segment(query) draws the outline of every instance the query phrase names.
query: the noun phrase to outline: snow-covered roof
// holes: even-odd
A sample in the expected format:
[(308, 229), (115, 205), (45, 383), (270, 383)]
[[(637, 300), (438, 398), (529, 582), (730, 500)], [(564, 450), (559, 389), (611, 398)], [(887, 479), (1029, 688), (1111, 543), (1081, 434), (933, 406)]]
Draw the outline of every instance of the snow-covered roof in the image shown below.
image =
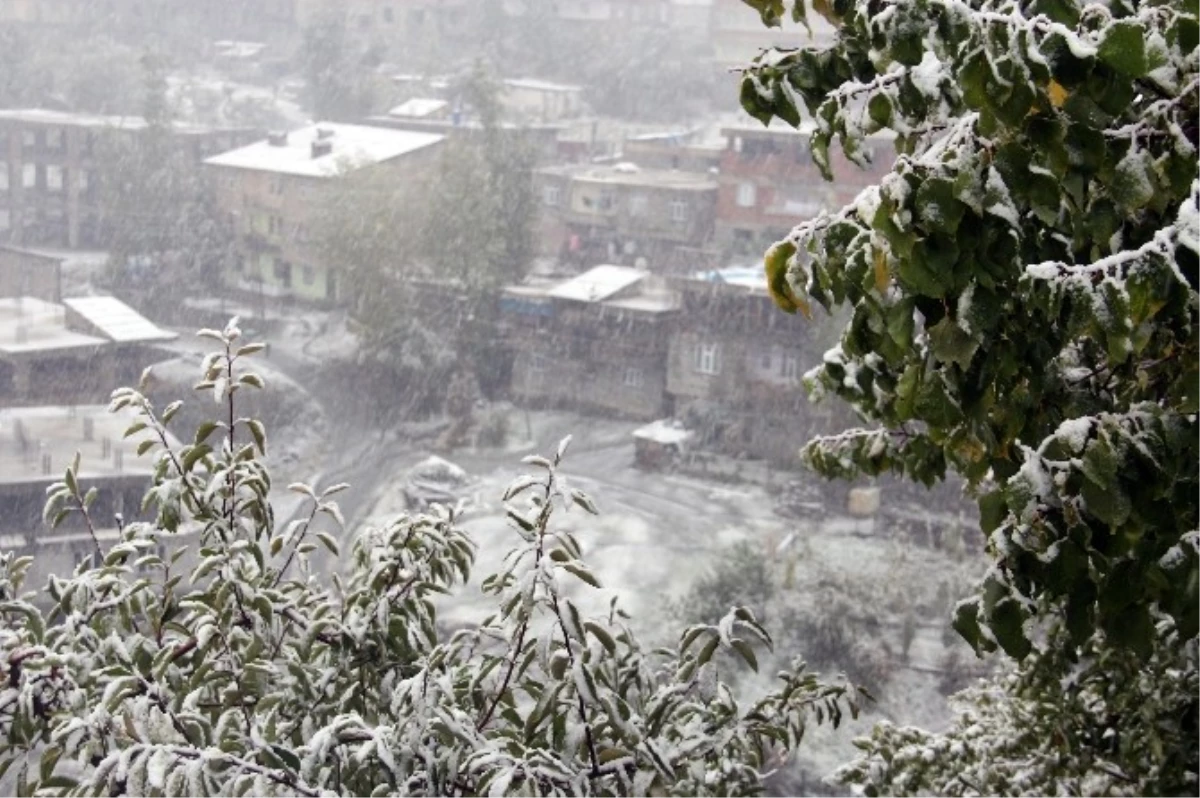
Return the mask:
[[(211, 165), (311, 177), (332, 177), (344, 172), (391, 160), (437, 144), (444, 139), (443, 135), (390, 128), (322, 122), (291, 132), (276, 145), (269, 138), (210, 158), (204, 162)], [(329, 152), (314, 157), (313, 144), (318, 141), (330, 143)]]
[(179, 337), (176, 333), (162, 329), (117, 298), (109, 296), (93, 296), (64, 299), (62, 303), (79, 315), (85, 323), (113, 341), (121, 343), (167, 341), (173, 340)]
[(647, 293), (630, 297), (609, 300), (603, 303), (607, 307), (647, 313), (663, 313), (677, 310), (680, 306), (678, 295), (670, 292), (660, 292), (656, 293)]
[(552, 93), (565, 93), (582, 92), (582, 86), (556, 83), (548, 81), (533, 79), (508, 79), (503, 82), (508, 88), (522, 89)]
[(650, 169), (640, 168), (632, 172), (619, 163), (612, 165), (571, 164), (542, 167), (537, 170), (539, 174), (565, 177), (578, 181), (656, 187), (682, 190), (705, 191), (716, 191), (718, 183), (713, 175), (684, 171), (660, 169)]
[(421, 118), (433, 115), (447, 108), (449, 104), (446, 100), (431, 98), (412, 98), (388, 110), (388, 116), (416, 118)]
[(609, 299), (645, 278), (647, 273), (638, 269), (614, 265), (600, 265), (551, 289), (548, 294), (552, 298), (588, 302), (597, 302)]
[(680, 422), (669, 419), (661, 419), (634, 430), (632, 434), (634, 438), (645, 440), (664, 445), (677, 444), (682, 444), (694, 436), (694, 432), (683, 427)]
[(29, 108), (25, 109), (0, 109), (0, 121), (15, 121), (28, 123), (113, 128), (135, 130), (146, 128), (147, 124), (141, 116), (122, 116), (89, 114), (38, 108)]
[(762, 267), (752, 266), (738, 266), (716, 270), (697, 272), (692, 275), (692, 279), (759, 290), (766, 290), (767, 286), (765, 272)]
[(0, 354), (15, 355), (50, 352), (101, 346), (109, 342), (105, 339), (73, 331), (66, 326), (64, 306), (31, 297), (0, 298)]
[[(150, 455), (140, 458), (136, 454), (137, 447), (149, 432), (125, 438), (123, 433), (137, 417), (130, 409), (111, 414), (105, 405), (0, 408), (0, 484), (56, 481), (77, 452), (81, 454), (79, 478), (83, 479), (120, 476), (149, 476), (153, 473), (154, 457)], [(168, 441), (177, 446), (179, 442), (168, 432)], [(49, 474), (43, 471), (48, 458)]]

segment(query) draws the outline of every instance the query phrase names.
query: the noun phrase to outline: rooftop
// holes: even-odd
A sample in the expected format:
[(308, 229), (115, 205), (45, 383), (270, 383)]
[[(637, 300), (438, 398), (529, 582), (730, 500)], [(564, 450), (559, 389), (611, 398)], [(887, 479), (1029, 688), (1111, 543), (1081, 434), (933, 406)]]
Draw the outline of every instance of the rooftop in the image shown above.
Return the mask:
[[(210, 165), (311, 177), (332, 177), (345, 172), (391, 160), (437, 144), (444, 139), (443, 135), (390, 128), (322, 122), (293, 131), (288, 134), (263, 140), (207, 159), (205, 163)], [(317, 142), (329, 142), (327, 151), (313, 150)]]
[(715, 270), (698, 272), (692, 274), (691, 279), (713, 283), (729, 285), (748, 289), (766, 291), (767, 283), (764, 268), (755, 266), (737, 266)]
[(694, 433), (684, 427), (680, 422), (673, 420), (663, 420), (659, 419), (632, 432), (634, 438), (651, 441), (662, 445), (681, 444), (693, 437)]
[(388, 116), (421, 118), (436, 114), (446, 109), (449, 105), (448, 101), (434, 98), (412, 98), (388, 110)]
[(27, 296), (0, 298), (0, 355), (45, 354), (100, 347), (112, 343), (150, 343), (173, 340), (176, 334), (158, 327), (124, 303), (114, 297), (93, 297), (66, 299), (62, 305)]
[(0, 355), (13, 355), (37, 352), (46, 353), (103, 346), (107, 343), (106, 339), (70, 330), (67, 326), (65, 306), (30, 297), (0, 298)]
[(123, 343), (169, 341), (179, 337), (176, 333), (162, 329), (127, 305), (114, 297), (106, 296), (94, 296), (64, 299), (63, 304), (76, 313), (85, 324), (114, 342)]
[(593, 182), (621, 185), (652, 186), (663, 188), (697, 191), (716, 190), (718, 183), (714, 176), (707, 174), (674, 170), (646, 169), (627, 163), (618, 163), (613, 165), (573, 164), (542, 167), (536, 171), (542, 174), (560, 176), (583, 182)]
[[(147, 128), (147, 123), (142, 116), (127, 116), (103, 115), (36, 108), (25, 109), (0, 109), (0, 122), (9, 121), (33, 124), (53, 125), (135, 131)], [(177, 122), (171, 126), (177, 133), (192, 134), (212, 132), (214, 128)]]
[(569, 93), (582, 91), (582, 87), (577, 85), (555, 83), (548, 81), (533, 79), (508, 79), (504, 81), (505, 87), (557, 93)]
[[(0, 484), (56, 481), (78, 451), (81, 455), (79, 476), (81, 480), (127, 476), (152, 476), (154, 460), (151, 454), (138, 458), (135, 451), (141, 442), (152, 435), (148, 431), (125, 438), (124, 432), (138, 417), (131, 411), (111, 413), (103, 405), (0, 408)], [(173, 446), (179, 442), (168, 435)]]
[(599, 265), (551, 289), (546, 294), (552, 298), (585, 302), (598, 302), (611, 299), (621, 292), (641, 281), (647, 276), (647, 272), (629, 267), (610, 265)]

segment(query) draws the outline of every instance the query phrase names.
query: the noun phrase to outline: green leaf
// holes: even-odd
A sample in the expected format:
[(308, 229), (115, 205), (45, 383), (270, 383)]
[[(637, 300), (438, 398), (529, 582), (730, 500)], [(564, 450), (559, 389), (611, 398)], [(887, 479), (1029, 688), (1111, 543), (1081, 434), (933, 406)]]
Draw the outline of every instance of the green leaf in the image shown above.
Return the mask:
[(1019, 661), (1029, 654), (1032, 647), (1024, 632), (1024, 623), (1028, 616), (1023, 606), (1013, 596), (1005, 596), (996, 603), (988, 619), (988, 624), (996, 640), (1006, 653)]
[(892, 103), (888, 96), (880, 93), (873, 94), (868, 102), (868, 113), (872, 121), (881, 128), (886, 128), (890, 126), (893, 112)]
[(758, 671), (758, 662), (751, 646), (746, 641), (736, 638), (731, 641), (732, 647), (738, 652), (749, 666), (756, 672)]
[(957, 363), (964, 371), (969, 367), (974, 354), (978, 347), (978, 342), (947, 316), (928, 330), (931, 351), (938, 360), (948, 363)]
[(1102, 61), (1128, 77), (1139, 78), (1145, 75), (1147, 68), (1145, 48), (1145, 35), (1140, 23), (1131, 19), (1122, 19), (1111, 23), (1106, 29), (1097, 54)]

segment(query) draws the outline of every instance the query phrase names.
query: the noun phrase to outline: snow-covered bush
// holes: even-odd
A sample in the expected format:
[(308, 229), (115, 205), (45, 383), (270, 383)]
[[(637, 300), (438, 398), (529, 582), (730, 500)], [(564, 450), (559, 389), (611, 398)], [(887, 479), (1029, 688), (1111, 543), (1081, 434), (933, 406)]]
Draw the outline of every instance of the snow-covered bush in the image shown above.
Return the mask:
[[(41, 594), (27, 593), (22, 579), (30, 560), (0, 553), (0, 781), (21, 794), (194, 795), (751, 794), (799, 743), (807, 726), (858, 712), (858, 694), (851, 686), (823, 684), (799, 662), (780, 675), (776, 691), (744, 707), (717, 675), (714, 655), (725, 649), (752, 665), (770, 639), (749, 610), (731, 608), (717, 623), (690, 626), (674, 648), (643, 651), (615, 600), (603, 617), (586, 616), (570, 597), (572, 587), (599, 584), (581, 557), (580, 542), (553, 523), (566, 504), (595, 513), (591, 498), (569, 486), (558, 469), (568, 441), (550, 458), (525, 458), (534, 473), (518, 478), (504, 495), (517, 543), (498, 572), (481, 583), (497, 609), (484, 623), (446, 635), (437, 623), (437, 598), (467, 580), (476, 550), (449, 507), (398, 520), (355, 539), (347, 572), (326, 584), (315, 576), (314, 558), (338, 553), (339, 541), (312, 526), (317, 514), (342, 517), (334, 498), (345, 486), (291, 485), (312, 502), (308, 514), (279, 528), (268, 498), (272, 477), (262, 461), (267, 439), (260, 421), (238, 417), (236, 398), (263, 381), (241, 363), (260, 346), (242, 345), (236, 324), (201, 334), (219, 345), (204, 361), (198, 389), (216, 399), (220, 418), (201, 425), (188, 445), (172, 448), (165, 431), (182, 403), (156, 409), (138, 390), (118, 389), (111, 405), (138, 412), (130, 431), (157, 466), (144, 506), (156, 520), (125, 524), (120, 541), (69, 576), (52, 577)], [(49, 492), (47, 519), (81, 512), (90, 529), (92, 493), (79, 483), (77, 462)], [(187, 530), (199, 549), (186, 555), (175, 542)], [(220, 429), (226, 433), (217, 451), (205, 442)]]
[[(957, 605), (955, 627), (980, 654), (1000, 650), (1021, 664), (1015, 677), (967, 695), (969, 719), (946, 739), (986, 738), (967, 785), (924, 775), (919, 760), (896, 753), (902, 734), (887, 730), (866, 743), (866, 764), (843, 773), (870, 790), (1005, 793), (1197, 791), (1198, 724), (1195, 685), (1200, 608), (1200, 427), (1200, 182), (1198, 174), (1200, 33), (1195, 2), (1110, 0), (823, 0), (810, 5), (837, 29), (831, 46), (765, 53), (743, 76), (741, 102), (759, 120), (812, 121), (812, 157), (830, 175), (833, 140), (852, 162), (869, 158), (868, 135), (893, 137), (899, 156), (891, 173), (845, 208), (803, 223), (767, 253), (765, 265), (777, 304), (792, 312), (845, 305), (854, 311), (840, 342), (808, 376), (810, 387), (845, 398), (873, 427), (815, 440), (805, 450), (806, 461), (829, 477), (895, 472), (929, 485), (956, 471), (977, 499), (992, 565), (977, 590)], [(805, 0), (747, 0), (769, 24), (806, 15)], [(963, 752), (954, 747), (919, 751), (944, 775), (956, 768)], [(1066, 743), (1044, 756), (1032, 749), (1058, 738), (1044, 732), (1060, 727)], [(1136, 662), (1172, 664), (1139, 671)]]

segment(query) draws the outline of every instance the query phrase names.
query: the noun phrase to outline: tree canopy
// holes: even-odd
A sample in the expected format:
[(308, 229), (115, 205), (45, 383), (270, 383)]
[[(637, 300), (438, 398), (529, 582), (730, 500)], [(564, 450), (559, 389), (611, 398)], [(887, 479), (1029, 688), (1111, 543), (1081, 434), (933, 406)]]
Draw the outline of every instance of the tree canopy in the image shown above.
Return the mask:
[(8, 772), (18, 794), (239, 795), (747, 795), (759, 791), (764, 772), (799, 744), (808, 726), (858, 711), (858, 697), (850, 685), (822, 683), (798, 662), (780, 673), (774, 691), (743, 707), (717, 673), (714, 657), (721, 650), (757, 668), (757, 654), (771, 640), (749, 609), (731, 609), (717, 623), (689, 626), (675, 647), (648, 651), (639, 643), (616, 599), (596, 616), (581, 610), (576, 594), (601, 584), (584, 561), (580, 541), (557, 518), (565, 511), (596, 513), (596, 505), (559, 471), (569, 440), (550, 457), (525, 457), (530, 473), (516, 479), (503, 496), (515, 539), (512, 552), (481, 586), (494, 608), (484, 622), (450, 631), (437, 621), (438, 596), (459, 588), (469, 576), (476, 551), (453, 509), (435, 505), (430, 514), (402, 518), (356, 537), (344, 571), (325, 579), (319, 559), (338, 555), (340, 542), (312, 524), (318, 514), (341, 520), (335, 497), (347, 486), (290, 485), (308, 501), (307, 511), (285, 524), (268, 499), (272, 478), (263, 460), (269, 439), (260, 421), (239, 417), (240, 397), (264, 384), (244, 363), (263, 346), (244, 343), (235, 320), (224, 329), (201, 332), (217, 346), (202, 362), (198, 392), (214, 411), (183, 447), (166, 433), (183, 402), (157, 408), (137, 389), (114, 391), (111, 409), (132, 416), (128, 434), (155, 463), (155, 478), (144, 502), (155, 520), (125, 523), (115, 544), (103, 545), (90, 509), (97, 493), (82, 482), (78, 459), (50, 489), (45, 514), (54, 525), (71, 515), (80, 516), (96, 548), (95, 556), (32, 594), (23, 585), (30, 559), (0, 553), (0, 778)]
[[(838, 31), (833, 45), (763, 54), (742, 77), (741, 103), (757, 119), (812, 125), (812, 152), (827, 175), (834, 141), (855, 162), (868, 158), (867, 136), (891, 136), (900, 155), (891, 174), (848, 207), (802, 224), (767, 253), (765, 266), (778, 303), (793, 312), (809, 303), (849, 306), (854, 313), (839, 342), (808, 377), (811, 389), (845, 398), (871, 426), (814, 441), (803, 452), (808, 463), (829, 477), (896, 472), (929, 484), (955, 471), (978, 500), (991, 564), (977, 592), (958, 605), (954, 626), (981, 653), (1000, 649), (1021, 663), (1017, 685), (996, 688), (1015, 702), (993, 711), (979, 694), (957, 740), (1004, 717), (1016, 730), (1026, 711), (1060, 718), (1067, 765), (1037, 773), (1007, 765), (1042, 739), (1002, 750), (1005, 732), (994, 726), (993, 777), (974, 787), (956, 784), (946, 752), (934, 755), (943, 771), (893, 763), (888, 754), (913, 742), (887, 734), (874, 762), (891, 762), (888, 779), (875, 780), (867, 767), (847, 774), (879, 791), (1014, 792), (1046, 790), (1195, 792), (1197, 765), (1196, 641), (1198, 622), (1198, 283), (1200, 279), (1200, 184), (1197, 180), (1198, 24), (1194, 4), (1178, 2), (1084, 4), (1070, 0), (862, 0), (812, 4)], [(769, 24), (807, 18), (804, 1), (748, 0)], [(1123, 674), (1155, 689), (1115, 697), (1110, 686)], [(1077, 765), (1091, 779), (1054, 781)]]

